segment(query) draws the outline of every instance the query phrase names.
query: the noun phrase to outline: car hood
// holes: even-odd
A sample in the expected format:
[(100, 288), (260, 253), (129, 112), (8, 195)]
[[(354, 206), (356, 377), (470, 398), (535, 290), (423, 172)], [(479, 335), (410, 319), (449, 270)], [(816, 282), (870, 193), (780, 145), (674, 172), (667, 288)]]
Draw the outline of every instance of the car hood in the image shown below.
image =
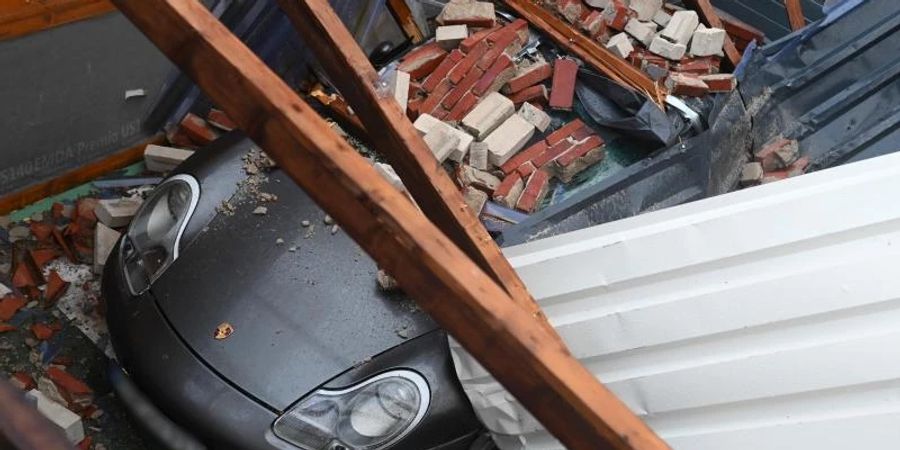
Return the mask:
[[(218, 214), (182, 249), (180, 257), (152, 287), (152, 292), (168, 321), (196, 355), (231, 384), (280, 412), (314, 389), (348, 369), (437, 327), (432, 320), (401, 294), (385, 294), (376, 284), (377, 265), (344, 233), (324, 223), (325, 214), (284, 174), (275, 170), (258, 190), (278, 196), (276, 202), (260, 203), (255, 195), (239, 195), (229, 202), (235, 207), (233, 215)], [(225, 339), (214, 339), (214, 332), (221, 323), (229, 323), (235, 331)], [(258, 205), (267, 207), (267, 214), (253, 214)], [(201, 203), (219, 200), (201, 197)], [(224, 176), (214, 171), (208, 176)]]

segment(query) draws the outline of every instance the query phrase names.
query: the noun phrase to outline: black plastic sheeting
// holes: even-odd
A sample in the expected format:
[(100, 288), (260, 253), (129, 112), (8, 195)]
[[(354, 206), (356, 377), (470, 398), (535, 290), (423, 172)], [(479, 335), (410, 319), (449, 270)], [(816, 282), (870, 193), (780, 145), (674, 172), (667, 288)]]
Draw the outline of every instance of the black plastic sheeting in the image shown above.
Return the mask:
[(649, 157), (621, 171), (593, 187), (570, 198), (564, 202), (547, 208), (531, 216), (527, 220), (506, 229), (498, 239), (501, 245), (512, 245), (567, 232), (652, 211), (727, 192), (736, 184), (742, 165), (747, 160), (749, 148), (750, 119), (738, 91), (719, 97), (709, 117), (710, 129), (696, 136), (654, 153)]
[(882, 155), (900, 150), (900, 32), (900, 3), (896, 0), (846, 1), (830, 9), (824, 20), (801, 31), (795, 38), (755, 53), (746, 66), (747, 77), (739, 87), (754, 117), (753, 139), (755, 149), (774, 137), (781, 136), (799, 140), (801, 153), (810, 157), (814, 170)]

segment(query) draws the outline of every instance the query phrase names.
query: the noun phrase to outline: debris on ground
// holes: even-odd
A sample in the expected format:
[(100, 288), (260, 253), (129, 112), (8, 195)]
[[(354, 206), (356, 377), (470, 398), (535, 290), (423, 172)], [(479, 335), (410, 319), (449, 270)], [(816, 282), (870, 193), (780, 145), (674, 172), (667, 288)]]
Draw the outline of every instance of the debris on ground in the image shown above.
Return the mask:
[(753, 160), (743, 166), (740, 181), (741, 187), (749, 187), (769, 183), (804, 174), (809, 167), (810, 159), (800, 154), (798, 141), (777, 137), (762, 146), (753, 153)]

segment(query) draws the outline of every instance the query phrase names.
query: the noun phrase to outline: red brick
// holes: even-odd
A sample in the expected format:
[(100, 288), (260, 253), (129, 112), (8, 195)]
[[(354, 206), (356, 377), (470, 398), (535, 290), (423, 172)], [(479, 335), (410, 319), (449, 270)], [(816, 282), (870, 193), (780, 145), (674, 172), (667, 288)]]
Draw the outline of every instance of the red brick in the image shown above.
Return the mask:
[(520, 106), (522, 103), (527, 102), (537, 105), (538, 104), (546, 104), (548, 100), (548, 92), (546, 86), (540, 84), (525, 89), (510, 96), (510, 100), (513, 101), (516, 107)]
[(513, 61), (505, 54), (499, 57), (495, 62), (483, 75), (472, 88), (473, 93), (479, 96), (484, 95), (502, 72), (513, 65)]
[(14, 272), (12, 278), (13, 287), (17, 288), (34, 287), (40, 284), (39, 280), (36, 280), (26, 263), (19, 263)]
[(496, 21), (496, 17), (492, 13), (493, 9), (479, 8), (486, 2), (466, 2), (454, 1), (446, 4), (436, 20), (440, 25), (458, 25), (462, 24), (473, 27), (492, 27)]
[(0, 323), (0, 334), (8, 332), (17, 330), (18, 329), (14, 326), (1, 322)]
[(90, 450), (92, 446), (92, 437), (90, 436), (86, 436), (82, 441), (77, 444), (77, 449), (80, 450)]
[(237, 126), (225, 112), (218, 109), (212, 108), (209, 112), (207, 116), (207, 120), (211, 125), (224, 131), (231, 131), (237, 128)]
[(550, 64), (546, 62), (541, 62), (529, 67), (521, 74), (515, 77), (509, 81), (503, 91), (508, 94), (514, 94), (548, 79), (552, 76), (553, 70)]
[(576, 145), (572, 148), (558, 157), (555, 161), (558, 164), (563, 167), (567, 166), (573, 162), (576, 159), (582, 156), (592, 149), (600, 147), (604, 145), (603, 140), (598, 136), (595, 135)]
[(438, 67), (447, 55), (447, 52), (436, 43), (431, 43), (422, 46), (405, 55), (398, 66), (398, 70), (401, 70), (410, 74), (411, 78), (418, 80), (429, 74)]
[(431, 115), (436, 118), (440, 120), (445, 120), (449, 114), (449, 111), (448, 111), (441, 106), (439, 104), (435, 109), (430, 112)]
[(527, 43), (529, 38), (528, 25), (527, 21), (523, 19), (516, 19), (505, 27), (515, 33), (517, 38), (518, 43), (523, 46)]
[(31, 222), (29, 226), (31, 233), (38, 241), (45, 242), (50, 238), (52, 234), (52, 230), (53, 226), (49, 224), (41, 222)]
[(505, 197), (510, 192), (517, 182), (521, 181), (522, 179), (520, 175), (514, 172), (503, 179), (493, 193), (493, 198), (497, 199)]
[(27, 373), (23, 372), (16, 372), (11, 375), (10, 380), (19, 388), (24, 391), (29, 391), (33, 389), (37, 388), (37, 384), (31, 375)]
[(55, 202), (51, 207), (51, 213), (54, 220), (62, 220), (65, 216), (65, 205), (59, 202)]
[(673, 70), (678, 72), (699, 75), (706, 75), (718, 73), (721, 61), (720, 58), (713, 56), (707, 57), (685, 58), (674, 66)]
[(55, 270), (51, 270), (47, 280), (47, 285), (45, 291), (45, 306), (50, 306), (54, 304), (63, 296), (71, 283), (64, 281)]
[(530, 176), (523, 192), (516, 204), (516, 209), (529, 213), (533, 212), (537, 206), (547, 194), (549, 185), (549, 177), (548, 173), (542, 170), (537, 170)]
[(25, 306), (26, 300), (22, 297), (10, 294), (0, 300), (0, 321), (9, 321), (15, 314), (18, 310)]
[(206, 145), (217, 139), (218, 135), (204, 119), (192, 113), (188, 113), (180, 123), (180, 127), (189, 138), (194, 142), (200, 145)]
[(537, 169), (532, 162), (529, 161), (517, 167), (516, 172), (524, 178), (529, 176)]
[(415, 121), (419, 115), (422, 103), (424, 103), (424, 98), (419, 97), (409, 100), (407, 106), (407, 115), (411, 121)]
[(577, 142), (581, 141), (586, 138), (587, 138), (596, 134), (589, 126), (585, 125), (574, 132), (570, 135), (573, 141)]
[(788, 166), (786, 170), (791, 177), (801, 175), (805, 173), (811, 161), (807, 155), (798, 159), (794, 162)]
[(568, 22), (574, 24), (579, 20), (585, 7), (581, 0), (559, 0), (557, 4), (557, 10)]
[(37, 340), (44, 341), (50, 340), (54, 334), (54, 330), (47, 325), (42, 323), (35, 323), (31, 325), (31, 330)]
[(469, 73), (468, 75), (445, 96), (441, 103), (446, 109), (451, 110), (461, 98), (471, 90), (482, 77), (484, 73), (479, 68), (475, 67)]
[(460, 82), (479, 61), (489, 49), (487, 42), (481, 41), (476, 45), (474, 49), (467, 54), (450, 72), (448, 78), (455, 84)]
[(783, 138), (776, 138), (767, 143), (760, 149), (754, 153), (754, 161), (761, 163), (765, 171), (769, 172), (781, 169), (785, 169), (796, 161), (798, 153), (798, 145), (797, 141)]
[(94, 391), (82, 381), (63, 370), (52, 366), (47, 369), (46, 374), (56, 386), (67, 393), (75, 395), (84, 394), (90, 394)]
[(548, 150), (536, 158), (531, 161), (536, 167), (540, 168), (564, 153), (574, 146), (570, 141), (564, 139), (551, 146)]
[(494, 32), (500, 29), (499, 25), (495, 27), (481, 30), (472, 34), (467, 38), (460, 43), (459, 48), (462, 51), (466, 53), (470, 52), (475, 46), (489, 35)]
[(510, 174), (523, 164), (535, 158), (547, 150), (549, 147), (546, 142), (542, 140), (515, 155), (500, 167), (501, 171), (505, 174)]
[(609, 14), (604, 13), (604, 18), (608, 26), (613, 29), (620, 31), (624, 31), (624, 28), (630, 17), (630, 9), (620, 0), (610, 0), (614, 3), (612, 8), (609, 9)]
[(456, 104), (446, 117), (446, 120), (451, 121), (460, 121), (477, 104), (479, 98), (471, 92), (467, 92)]
[(594, 38), (601, 34), (606, 28), (606, 24), (600, 11), (596, 10), (589, 10), (588, 15), (582, 18), (580, 26), (590, 37)]
[(552, 146), (572, 135), (581, 128), (586, 127), (586, 126), (582, 120), (577, 118), (556, 130), (546, 137), (547, 144)]
[(477, 65), (484, 70), (487, 70), (504, 52), (509, 45), (516, 41), (517, 37), (516, 33), (511, 31), (502, 30), (498, 33), (502, 33), (496, 42), (494, 42), (492, 47), (481, 57)]
[(50, 248), (40, 249), (31, 250), (28, 252), (32, 260), (37, 268), (42, 270), (47, 264), (60, 256), (59, 252), (54, 249)]
[(453, 84), (448, 79), (444, 79), (424, 101), (419, 108), (419, 113), (430, 113), (435, 107), (439, 105), (444, 96), (453, 88)]
[(424, 90), (421, 83), (413, 81), (409, 82), (408, 96), (409, 102), (416, 98), (420, 96), (425, 94)]
[(567, 58), (563, 58), (555, 61), (554, 65), (552, 87), (550, 95), (549, 104), (551, 108), (565, 110), (571, 110), (573, 105), (576, 79), (577, 78), (578, 66), (576, 62)]
[(708, 94), (708, 86), (696, 76), (674, 72), (667, 78), (666, 85), (671, 94), (692, 97), (700, 97)]
[(733, 74), (714, 74), (712, 75), (702, 75), (699, 77), (708, 87), (710, 92), (730, 92), (736, 88), (736, 80)]
[(460, 61), (464, 58), (464, 54), (458, 50), (453, 50), (441, 63), (426, 79), (422, 84), (422, 89), (427, 92), (432, 92), (457, 64)]

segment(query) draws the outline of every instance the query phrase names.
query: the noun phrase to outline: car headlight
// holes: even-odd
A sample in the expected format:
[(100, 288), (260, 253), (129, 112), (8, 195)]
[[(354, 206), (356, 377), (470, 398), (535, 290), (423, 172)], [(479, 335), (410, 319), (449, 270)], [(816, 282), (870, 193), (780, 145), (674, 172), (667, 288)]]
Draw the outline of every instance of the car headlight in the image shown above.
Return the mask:
[(430, 391), (424, 378), (415, 372), (404, 370), (396, 370), (376, 376), (346, 389), (337, 390), (321, 389), (308, 396), (276, 420), (273, 427), (277, 436), (306, 450), (378, 450), (393, 444), (410, 432), (421, 420), (428, 408), (430, 401)]
[(135, 214), (120, 247), (121, 256), (126, 280), (132, 295), (138, 295), (148, 290), (151, 285), (178, 256), (180, 238), (199, 200), (200, 190), (198, 182), (192, 176), (180, 174), (170, 178), (156, 188)]

